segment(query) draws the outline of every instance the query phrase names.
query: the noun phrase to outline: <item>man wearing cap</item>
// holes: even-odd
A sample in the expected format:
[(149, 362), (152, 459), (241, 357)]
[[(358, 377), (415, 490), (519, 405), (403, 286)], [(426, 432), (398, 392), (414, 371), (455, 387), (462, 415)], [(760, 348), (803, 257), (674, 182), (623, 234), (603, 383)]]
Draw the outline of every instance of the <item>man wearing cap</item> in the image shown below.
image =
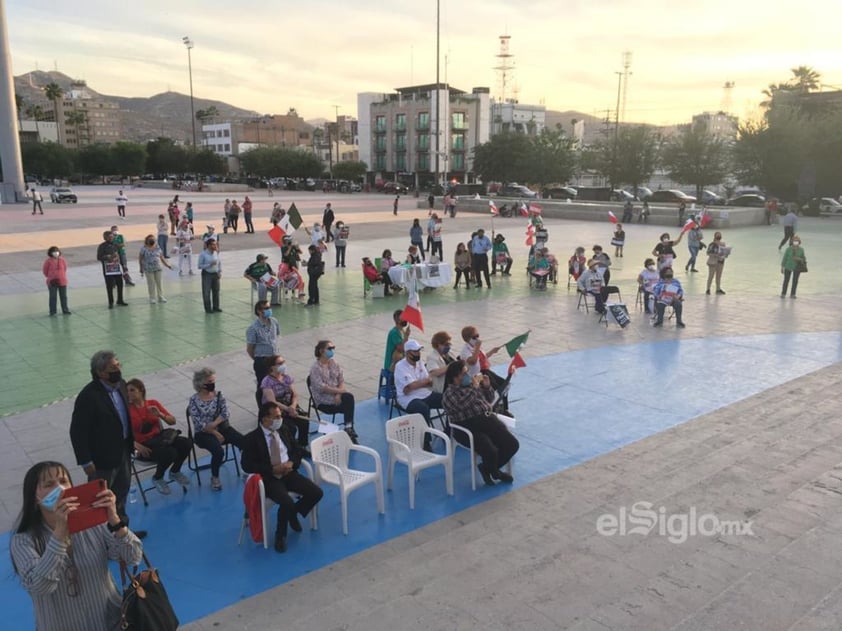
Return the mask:
[(423, 415), (427, 424), (431, 426), (430, 409), (442, 407), (442, 394), (432, 390), (432, 380), (425, 365), (421, 360), (421, 351), (423, 347), (419, 342), (413, 339), (408, 339), (404, 344), (404, 358), (395, 365), (395, 382), (398, 404), (409, 414), (418, 413)]
[(248, 266), (244, 272), (244, 278), (251, 282), (257, 290), (259, 301), (266, 301), (267, 289), (271, 294), (271, 304), (276, 305), (280, 304), (278, 298), (278, 280), (271, 267), (267, 262), (268, 258), (265, 254), (257, 254), (255, 262)]
[(207, 244), (208, 239), (213, 239), (218, 241), (217, 236), (215, 233), (215, 227), (212, 225), (206, 225), (207, 231), (201, 236), (203, 244)]

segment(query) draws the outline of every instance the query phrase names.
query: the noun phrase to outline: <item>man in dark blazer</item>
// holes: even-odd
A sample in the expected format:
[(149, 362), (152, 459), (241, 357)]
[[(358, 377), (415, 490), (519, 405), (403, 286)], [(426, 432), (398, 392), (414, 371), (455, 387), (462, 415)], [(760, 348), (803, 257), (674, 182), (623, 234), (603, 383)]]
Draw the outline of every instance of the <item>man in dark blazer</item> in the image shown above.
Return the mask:
[(128, 523), (125, 507), (131, 481), (131, 456), (133, 445), (133, 437), (130, 419), (126, 382), (122, 379), (121, 365), (115, 353), (109, 350), (100, 350), (92, 356), (90, 366), (92, 380), (80, 391), (75, 401), (70, 428), (70, 438), (77, 462), (87, 474), (88, 480), (104, 479), (116, 496), (116, 507), (121, 519)]
[[(303, 530), (297, 516), (306, 517), (310, 511), (322, 498), (323, 492), (315, 483), (298, 472), (303, 451), (282, 427), (282, 412), (277, 403), (269, 402), (260, 406), (258, 427), (244, 437), (241, 452), (241, 464), (244, 472), (261, 474), (267, 498), (278, 504), (277, 523), (274, 546), (276, 551), (282, 553), (286, 551), (287, 524), (296, 532)], [(297, 503), (289, 496), (290, 491), (301, 496)]]

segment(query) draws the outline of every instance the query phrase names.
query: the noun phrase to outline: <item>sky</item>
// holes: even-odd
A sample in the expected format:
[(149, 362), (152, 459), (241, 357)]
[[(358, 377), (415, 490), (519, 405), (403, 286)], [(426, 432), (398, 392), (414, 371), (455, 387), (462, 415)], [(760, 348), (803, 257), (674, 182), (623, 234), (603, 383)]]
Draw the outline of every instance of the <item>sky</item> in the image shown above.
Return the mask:
[[(101, 93), (131, 97), (149, 96), (169, 90), (189, 94), (187, 52), (181, 38), (188, 36), (195, 42), (191, 53), (194, 95), (269, 114), (284, 114), (291, 107), (308, 120), (345, 115), (356, 116), (356, 95), (360, 92), (392, 92), (398, 87), (436, 82), (436, 0), (140, 0), (125, 3), (112, 0), (0, 0), (5, 1), (14, 74), (57, 69)], [(790, 68), (806, 64), (821, 73), (823, 83), (842, 89), (842, 3), (838, 0), (809, 0), (808, 4), (785, 0), (698, 0), (688, 3), (671, 0), (440, 0), (440, 78), (465, 92), (483, 85), (499, 98), (499, 35), (509, 35), (510, 75), (506, 96), (553, 110), (572, 110), (602, 116), (616, 108), (624, 50), (631, 53), (623, 121), (659, 124), (687, 123), (695, 112), (726, 109), (742, 118), (757, 116), (763, 88), (790, 78)], [(734, 82), (727, 106), (725, 82)]]

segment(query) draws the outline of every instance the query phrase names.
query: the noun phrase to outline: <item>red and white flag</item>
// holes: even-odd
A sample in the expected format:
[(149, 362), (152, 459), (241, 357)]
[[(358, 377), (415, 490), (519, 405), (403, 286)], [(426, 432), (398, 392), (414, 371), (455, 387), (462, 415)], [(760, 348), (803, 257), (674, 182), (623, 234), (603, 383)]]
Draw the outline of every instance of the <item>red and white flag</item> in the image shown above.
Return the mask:
[(682, 233), (688, 232), (690, 230), (694, 227), (695, 223), (695, 219), (691, 217), (685, 223), (682, 229)]
[(534, 225), (530, 222), (527, 227), (526, 232), (526, 236), (525, 245), (530, 246), (534, 245), (535, 241), (535, 235), (536, 229)]
[(525, 218), (529, 216), (529, 212), (525, 204), (522, 201), (519, 207), (519, 211), (522, 217), (526, 217)]
[(528, 212), (531, 214), (540, 216), (542, 213), (543, 209), (540, 205), (535, 203), (531, 203), (528, 207)]
[(701, 228), (705, 228), (711, 222), (713, 218), (707, 211), (707, 209), (703, 209), (703, 211), (699, 219)]
[(407, 305), (401, 314), (400, 319), (414, 326), (423, 332), (424, 329), (423, 322), (418, 295), (413, 282), (410, 286)]
[(615, 214), (610, 210), (608, 212), (609, 217), (609, 221), (613, 224), (619, 223), (618, 222), (618, 220)]
[(508, 370), (508, 374), (511, 375), (515, 372), (517, 368), (524, 367), (527, 365), (519, 352), (516, 352), (513, 357), (509, 365)]
[(497, 207), (492, 200), (489, 200), (489, 209), (492, 215), (496, 216), (499, 215), (499, 211)]

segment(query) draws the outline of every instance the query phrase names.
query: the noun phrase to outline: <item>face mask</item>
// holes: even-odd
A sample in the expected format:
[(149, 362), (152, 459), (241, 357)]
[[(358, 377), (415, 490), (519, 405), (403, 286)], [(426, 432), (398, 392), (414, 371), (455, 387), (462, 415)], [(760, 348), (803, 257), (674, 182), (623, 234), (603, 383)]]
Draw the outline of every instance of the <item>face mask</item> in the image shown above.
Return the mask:
[(282, 365), (276, 365), (274, 366), (275, 370), (278, 374), (285, 374), (286, 369), (286, 365), (284, 364), (280, 364)]
[(472, 380), (471, 376), (467, 373), (466, 373), (462, 376), (461, 385), (466, 387), (471, 385)]
[(59, 258), (60, 254), (60, 252), (59, 251), (55, 251), (51, 253), (51, 256), (55, 258)]
[(325, 351), (325, 357), (329, 359), (333, 358), (335, 353), (333, 349), (329, 349)]
[(452, 346), (449, 344), (447, 344), (442, 347), (442, 353), (445, 354), (445, 355), (450, 353)]
[(650, 271), (654, 271), (656, 270), (656, 266), (654, 265), (650, 265), (646, 268)]
[(797, 247), (801, 245), (801, 242), (799, 241), (793, 241), (792, 244), (793, 246)]
[(411, 354), (407, 353), (407, 358), (414, 362), (416, 362), (420, 360), (420, 354), (413, 353)]
[(664, 238), (660, 241), (662, 241), (662, 243), (666, 243), (670, 240), (668, 238)]
[(215, 391), (215, 383), (207, 383), (203, 385), (203, 386), (206, 391), (211, 392)]
[(107, 373), (107, 380), (109, 383), (116, 384), (120, 382), (122, 378), (121, 371), (117, 370)]
[(270, 318), (272, 315), (272, 310), (271, 308), (269, 309), (265, 309), (263, 312), (263, 317), (266, 318)]
[(153, 241), (146, 241), (146, 245), (148, 246), (152, 246), (156, 243)]
[(282, 419), (280, 418), (276, 418), (272, 420), (271, 429), (274, 431), (278, 431), (282, 426)]
[(48, 510), (53, 511), (64, 489), (60, 485), (56, 485), (45, 497), (40, 500), (41, 507), (42, 506)]
[(663, 278), (667, 281), (671, 281), (673, 278), (673, 276), (672, 275), (668, 275)]

